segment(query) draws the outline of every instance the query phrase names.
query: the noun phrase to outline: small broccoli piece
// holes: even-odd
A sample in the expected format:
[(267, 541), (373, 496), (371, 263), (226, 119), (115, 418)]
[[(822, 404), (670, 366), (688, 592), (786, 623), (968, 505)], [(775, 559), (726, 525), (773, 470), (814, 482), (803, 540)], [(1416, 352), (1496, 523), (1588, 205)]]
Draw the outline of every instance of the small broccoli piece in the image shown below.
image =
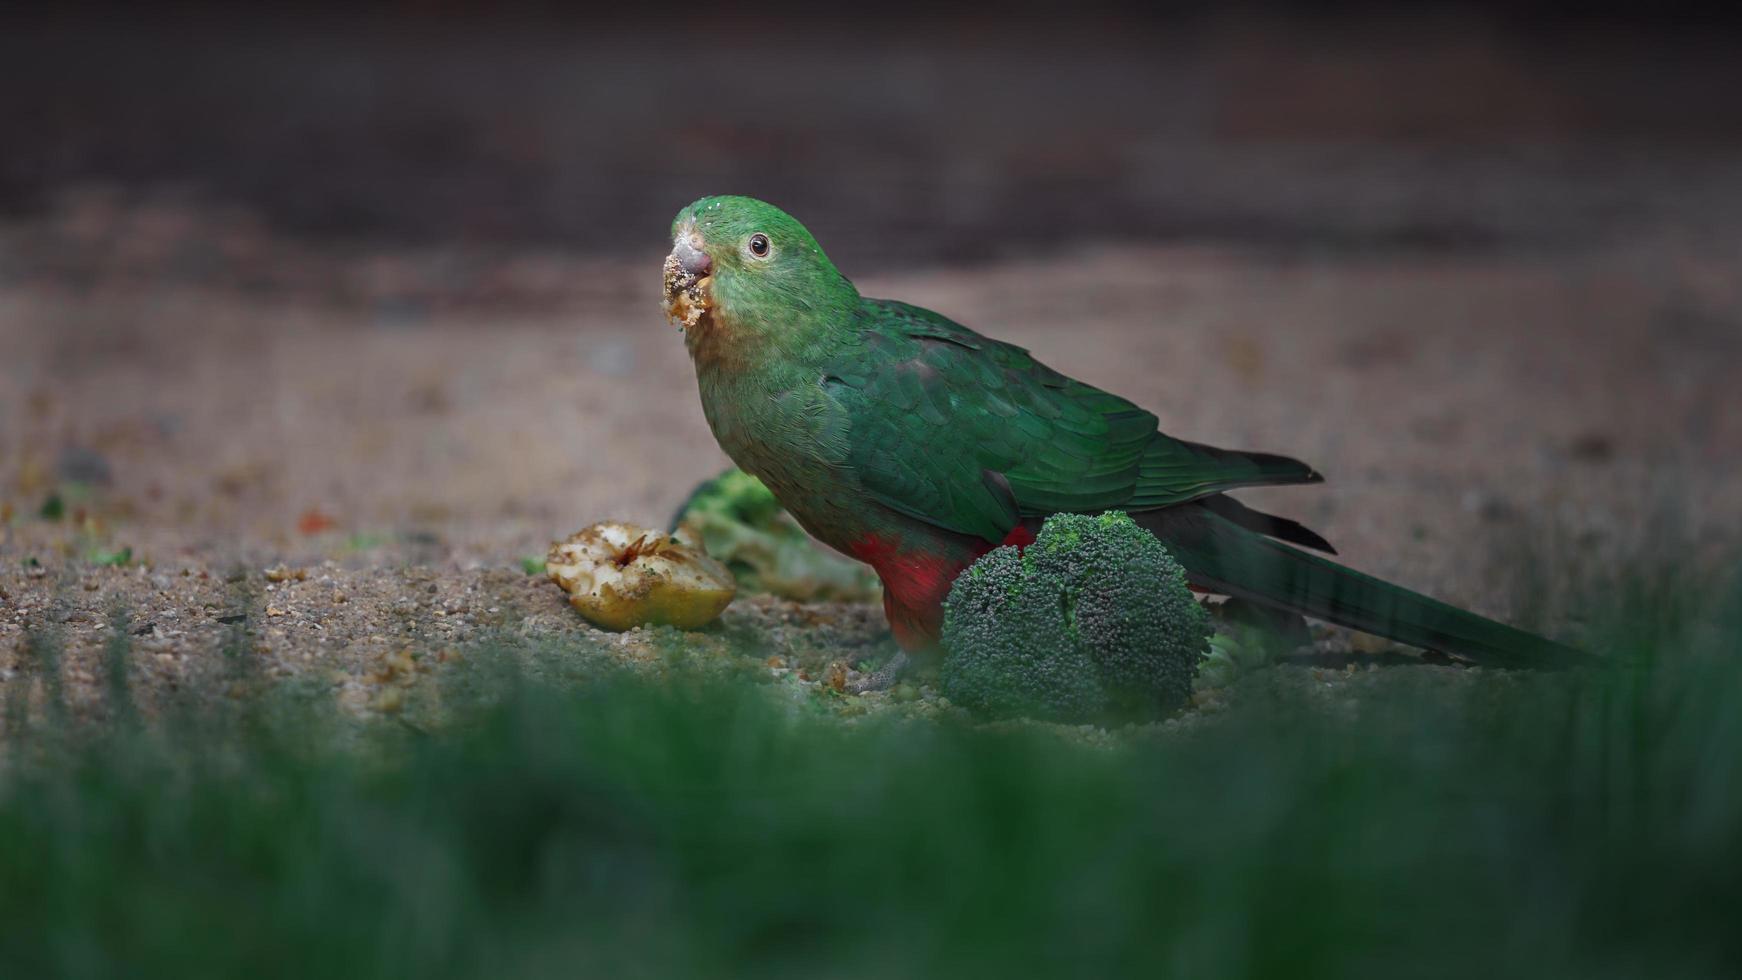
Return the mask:
[(1230, 599), (1217, 609), (1217, 629), (1201, 662), (1194, 684), (1194, 692), (1231, 686), (1241, 677), (1268, 666), (1294, 649), (1313, 641), (1304, 621), (1298, 614), (1276, 612), (1238, 599)]
[(982, 715), (1016, 715), (1066, 722), (1155, 717), (1185, 701), (1211, 632), (1210, 619), (1186, 586), (1184, 571), (1158, 540), (1120, 511), (1097, 516), (1062, 514), (1048, 518), (1034, 543), (1022, 551), (1008, 545), (989, 552), (957, 578), (946, 601), (943, 636), (947, 652), (941, 675), (945, 696)]
[(709, 555), (727, 564), (744, 592), (764, 592), (800, 600), (868, 601), (880, 595), (877, 579), (867, 567), (826, 549), (809, 537), (758, 478), (737, 469), (729, 469), (697, 487), (671, 520), (670, 531), (699, 542)]
[(1273, 658), (1261, 638), (1251, 635), (1250, 628), (1239, 628), (1234, 630), (1217, 632), (1209, 641), (1209, 647), (1203, 658), (1194, 682), (1194, 691), (1201, 691), (1229, 687), (1242, 676), (1269, 664)]
[(736, 468), (730, 468), (695, 487), (672, 519), (669, 531), (675, 531), (685, 518), (702, 513), (723, 515), (745, 524), (761, 526), (773, 521), (783, 510), (771, 491), (754, 476)]

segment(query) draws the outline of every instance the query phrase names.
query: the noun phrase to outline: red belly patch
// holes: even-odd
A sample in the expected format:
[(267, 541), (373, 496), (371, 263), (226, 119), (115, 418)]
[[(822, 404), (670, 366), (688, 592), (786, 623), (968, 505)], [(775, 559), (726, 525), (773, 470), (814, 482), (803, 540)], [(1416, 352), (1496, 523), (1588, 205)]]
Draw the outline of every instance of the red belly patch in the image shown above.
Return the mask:
[(871, 534), (852, 547), (850, 554), (872, 566), (883, 583), (885, 611), (895, 638), (904, 649), (911, 650), (935, 646), (941, 633), (942, 603), (956, 576), (971, 562), (914, 550), (903, 550), (893, 541)]

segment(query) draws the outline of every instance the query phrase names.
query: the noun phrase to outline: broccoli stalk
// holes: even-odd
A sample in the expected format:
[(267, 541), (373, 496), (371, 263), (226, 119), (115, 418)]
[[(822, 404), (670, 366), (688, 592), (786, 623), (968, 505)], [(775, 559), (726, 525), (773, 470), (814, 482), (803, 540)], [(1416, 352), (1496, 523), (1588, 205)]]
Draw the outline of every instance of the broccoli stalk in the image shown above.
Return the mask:
[(944, 693), (954, 702), (983, 715), (1016, 715), (1063, 722), (1154, 718), (1185, 702), (1212, 630), (1209, 616), (1187, 588), (1184, 571), (1156, 538), (1119, 511), (1096, 516), (1065, 514), (1049, 516), (1033, 544), (1022, 550), (1007, 546), (989, 552), (957, 578), (946, 601), (943, 636), (947, 654), (940, 672)]

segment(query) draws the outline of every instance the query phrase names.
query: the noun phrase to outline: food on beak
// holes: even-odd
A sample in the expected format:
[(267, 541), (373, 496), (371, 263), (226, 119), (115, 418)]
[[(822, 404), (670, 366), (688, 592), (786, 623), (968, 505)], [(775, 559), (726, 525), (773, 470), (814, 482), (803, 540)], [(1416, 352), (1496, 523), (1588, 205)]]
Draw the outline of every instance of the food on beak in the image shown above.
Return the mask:
[(666, 313), (681, 331), (694, 328), (711, 307), (712, 262), (709, 256), (699, 248), (689, 235), (679, 234), (664, 264), (664, 289)]

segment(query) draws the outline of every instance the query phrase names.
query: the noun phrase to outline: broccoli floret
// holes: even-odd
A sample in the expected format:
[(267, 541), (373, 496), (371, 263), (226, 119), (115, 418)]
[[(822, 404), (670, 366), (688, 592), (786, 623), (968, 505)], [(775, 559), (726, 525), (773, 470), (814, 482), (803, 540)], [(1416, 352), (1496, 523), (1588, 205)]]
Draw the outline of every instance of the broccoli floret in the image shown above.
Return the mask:
[(1156, 538), (1122, 512), (1110, 511), (1099, 516), (1062, 514), (1048, 518), (1034, 543), (1020, 552), (1010, 545), (990, 551), (957, 578), (946, 601), (943, 634), (946, 653), (941, 676), (944, 692), (952, 701), (984, 715), (1017, 715), (1064, 722), (1155, 717), (1185, 701), (1211, 632), (1210, 619), (1186, 586), (1184, 571)]
[(801, 600), (868, 601), (880, 595), (877, 580), (867, 567), (820, 546), (806, 534), (759, 479), (738, 469), (729, 469), (697, 487), (671, 520), (670, 531), (700, 544), (709, 555), (727, 564), (744, 592), (765, 592)]
[(744, 524), (762, 526), (774, 521), (782, 511), (781, 506), (771, 491), (754, 476), (735, 468), (729, 468), (697, 486), (674, 515), (668, 531), (675, 531), (686, 518), (703, 513), (721, 515)]

